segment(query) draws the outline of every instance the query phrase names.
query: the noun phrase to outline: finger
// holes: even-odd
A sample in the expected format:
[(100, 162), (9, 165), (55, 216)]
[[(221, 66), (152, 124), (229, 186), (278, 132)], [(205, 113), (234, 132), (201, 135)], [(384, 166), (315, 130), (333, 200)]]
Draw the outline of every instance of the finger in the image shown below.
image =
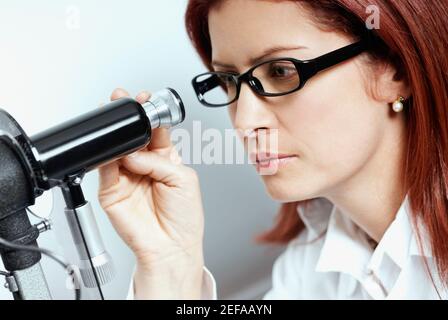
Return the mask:
[[(100, 190), (106, 190), (117, 184), (119, 181), (119, 161), (114, 162), (103, 165), (98, 168), (99, 176), (99, 186)], [(112, 93), (110, 99), (113, 101), (126, 96), (130, 96), (126, 90), (120, 88), (116, 88)], [(104, 103), (99, 106), (102, 107), (105, 105)]]
[(119, 164), (118, 162), (114, 162), (105, 165), (98, 168), (99, 174), (99, 186), (102, 191), (110, 189), (110, 188), (119, 183)]
[(145, 175), (158, 182), (161, 182), (169, 186), (178, 186), (183, 180), (183, 171), (186, 167), (173, 164), (170, 160), (163, 156), (153, 152), (141, 151), (122, 159), (123, 166), (128, 170), (133, 173), (141, 175)]
[(166, 150), (165, 155), (169, 155), (173, 146), (172, 144), (169, 130), (166, 128), (157, 128), (152, 131), (152, 136), (150, 144), (148, 146), (148, 151)]
[(121, 98), (130, 96), (128, 92), (125, 90), (121, 88), (118, 88), (114, 90), (110, 97), (111, 101), (113, 101)]
[(140, 93), (139, 93), (136, 98), (137, 101), (141, 104), (145, 103), (146, 102), (150, 99), (151, 95), (148, 91), (144, 91)]
[(183, 164), (183, 160), (176, 149), (177, 148), (172, 148), (169, 157), (170, 161), (174, 164), (178, 165)]

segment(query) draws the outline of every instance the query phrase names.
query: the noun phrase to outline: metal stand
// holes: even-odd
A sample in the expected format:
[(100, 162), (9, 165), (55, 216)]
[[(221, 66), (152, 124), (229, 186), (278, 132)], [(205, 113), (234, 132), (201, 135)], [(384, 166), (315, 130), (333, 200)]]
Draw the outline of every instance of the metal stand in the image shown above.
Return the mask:
[[(7, 278), (6, 285), (13, 295), (15, 300), (25, 300), (29, 299), (46, 300), (51, 300), (51, 295), (45, 277), (40, 264), (41, 254), (37, 252), (10, 249), (4, 247), (0, 247), (0, 251), (5, 268), (12, 274)], [(26, 211), (22, 211), (3, 219), (0, 225), (0, 237), (16, 244), (21, 245), (29, 245), (37, 247), (37, 239), (41, 231), (49, 230), (47, 228), (41, 229), (38, 225), (32, 226), (27, 215)]]
[(61, 187), (66, 204), (65, 212), (70, 229), (80, 260), (80, 271), (84, 285), (88, 288), (97, 288), (100, 299), (104, 301), (104, 296), (101, 287), (112, 280), (114, 276), (114, 269), (111, 257), (105, 249), (94, 215), (92, 208), (90, 203), (85, 200), (81, 185), (83, 174), (70, 176)]
[(51, 300), (52, 298), (40, 263), (38, 263), (33, 266), (29, 268), (23, 270), (19, 270), (12, 272), (12, 275), (6, 278), (8, 288), (13, 295), (15, 300)]

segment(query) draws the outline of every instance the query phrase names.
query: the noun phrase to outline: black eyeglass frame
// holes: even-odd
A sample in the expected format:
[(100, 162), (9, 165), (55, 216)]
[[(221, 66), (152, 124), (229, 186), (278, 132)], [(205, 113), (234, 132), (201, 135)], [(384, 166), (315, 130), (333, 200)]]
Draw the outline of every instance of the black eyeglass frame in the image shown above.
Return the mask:
[[(355, 57), (368, 49), (368, 39), (364, 39), (313, 59), (307, 60), (300, 60), (288, 57), (282, 58), (276, 58), (260, 62), (241, 75), (227, 72), (209, 72), (203, 73), (193, 78), (192, 84), (198, 99), (200, 103), (207, 107), (215, 108), (227, 106), (238, 100), (240, 94), (242, 82), (246, 82), (255, 93), (261, 96), (268, 97), (277, 97), (287, 95), (295, 92), (303, 88), (307, 82), (314, 76), (320, 72)], [(299, 75), (299, 85), (295, 88), (286, 92), (280, 93), (267, 93), (263, 91), (260, 81), (253, 75), (253, 71), (262, 65), (276, 61), (288, 61), (293, 63)], [(221, 85), (217, 77), (212, 77), (213, 80), (207, 79), (206, 81), (198, 82), (198, 78), (202, 77), (208, 75), (225, 75), (231, 77), (237, 87), (235, 98), (224, 104), (211, 104), (205, 101), (203, 94)]]

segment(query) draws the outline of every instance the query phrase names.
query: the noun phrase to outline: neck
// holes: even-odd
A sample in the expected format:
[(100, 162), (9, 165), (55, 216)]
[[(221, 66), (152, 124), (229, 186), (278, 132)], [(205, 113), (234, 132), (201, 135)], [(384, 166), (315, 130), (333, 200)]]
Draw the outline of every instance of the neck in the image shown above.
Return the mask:
[(389, 136), (385, 135), (384, 140), (366, 165), (357, 174), (352, 176), (329, 192), (323, 196), (328, 199), (356, 224), (367, 233), (367, 235), (377, 242), (379, 242), (390, 225), (393, 221), (406, 195), (402, 178), (402, 161), (404, 154), (404, 141), (403, 128), (399, 126), (395, 126), (395, 128), (390, 130)]

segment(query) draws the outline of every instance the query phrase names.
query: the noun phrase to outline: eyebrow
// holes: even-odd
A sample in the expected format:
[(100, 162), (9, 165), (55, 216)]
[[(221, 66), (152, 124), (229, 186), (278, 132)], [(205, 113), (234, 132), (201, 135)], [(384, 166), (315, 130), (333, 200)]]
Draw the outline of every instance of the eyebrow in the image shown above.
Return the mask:
[[(283, 51), (287, 51), (303, 49), (308, 49), (308, 47), (304, 46), (289, 47), (283, 46), (275, 46), (277, 47), (273, 47), (266, 50), (260, 55), (256, 57), (249, 59), (249, 63), (250, 65), (254, 65), (268, 57), (276, 53)], [(229, 68), (234, 68), (235, 66), (214, 60), (211, 64), (216, 67)]]

